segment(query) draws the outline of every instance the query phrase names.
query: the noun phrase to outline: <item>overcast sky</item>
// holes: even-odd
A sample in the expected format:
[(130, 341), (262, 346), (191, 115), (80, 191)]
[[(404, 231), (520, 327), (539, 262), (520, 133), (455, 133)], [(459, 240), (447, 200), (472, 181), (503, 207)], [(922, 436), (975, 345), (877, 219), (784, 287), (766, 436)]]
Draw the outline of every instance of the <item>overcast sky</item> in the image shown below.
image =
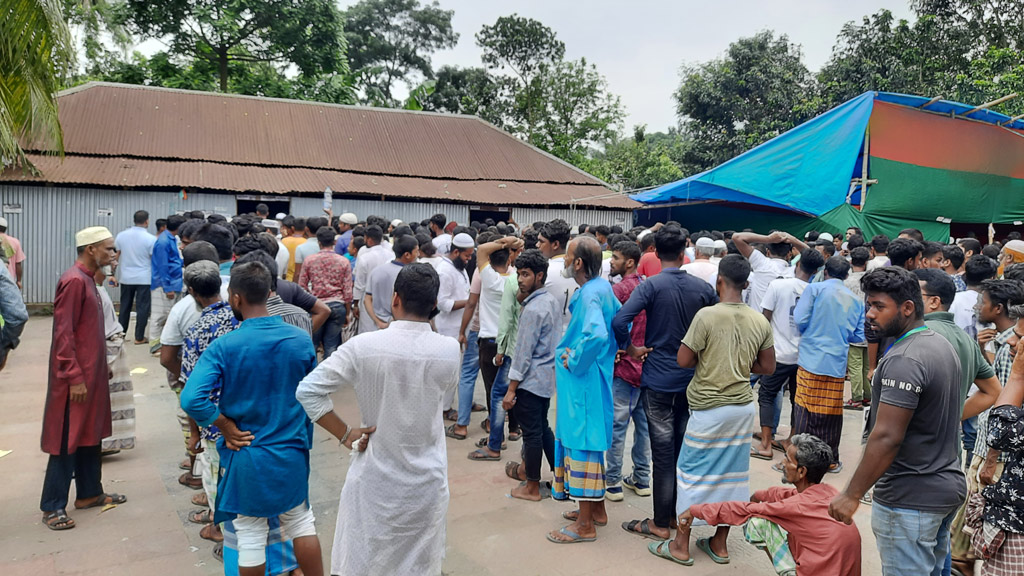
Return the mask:
[[(816, 72), (829, 57), (837, 35), (844, 23), (887, 8), (898, 18), (911, 18), (907, 0), (731, 0), (720, 2), (685, 0), (509, 0), (505, 2), (473, 0), (440, 0), (441, 7), (454, 11), (453, 26), (460, 38), (456, 48), (435, 54), (432, 65), (482, 66), (474, 36), (484, 24), (493, 24), (498, 17), (515, 13), (538, 20), (553, 29), (566, 46), (566, 58), (586, 57), (607, 78), (611, 91), (620, 96), (628, 114), (623, 128), (629, 134), (634, 124), (647, 124), (650, 131), (663, 130), (677, 122), (671, 93), (678, 87), (680, 65), (708, 60), (722, 55), (732, 41), (768, 28), (788, 35), (791, 41), (803, 47), (805, 65)], [(343, 7), (355, 2), (341, 1)]]

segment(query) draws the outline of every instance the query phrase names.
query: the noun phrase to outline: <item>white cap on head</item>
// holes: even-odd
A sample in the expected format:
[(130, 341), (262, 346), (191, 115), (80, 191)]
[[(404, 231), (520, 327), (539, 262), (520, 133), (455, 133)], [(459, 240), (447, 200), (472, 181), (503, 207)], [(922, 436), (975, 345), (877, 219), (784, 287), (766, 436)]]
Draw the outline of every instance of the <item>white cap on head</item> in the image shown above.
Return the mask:
[(392, 227), (396, 228), (402, 225), (403, 221), (399, 219), (396, 218), (391, 221), (390, 224)]
[(346, 224), (353, 226), (357, 224), (358, 220), (357, 216), (353, 213), (347, 212), (339, 216), (339, 221)]
[(260, 222), (265, 228), (272, 229), (279, 229), (280, 225), (278, 221), (269, 219), (265, 219)]
[(8, 228), (8, 223), (6, 219), (2, 217), (0, 217), (0, 227)]
[(637, 237), (637, 241), (643, 238), (648, 235), (653, 233), (650, 229), (646, 229), (639, 233)]
[(475, 243), (472, 237), (465, 233), (460, 233), (455, 235), (451, 243), (454, 248), (458, 248), (462, 249), (475, 247)]
[(834, 237), (829, 233), (825, 232), (826, 233), (820, 233), (818, 237), (818, 240), (824, 240), (830, 242), (834, 241)]
[(86, 228), (77, 232), (75, 237), (76, 243), (76, 248), (91, 245), (113, 237), (110, 231), (106, 227), (98, 226)]
[(715, 242), (712, 238), (704, 237), (700, 237), (696, 242), (695, 246), (698, 248), (714, 248)]
[(728, 248), (727, 243), (723, 240), (714, 240), (713, 243), (713, 247), (717, 250), (727, 250)]
[(277, 213), (275, 217), (275, 219), (279, 221), (284, 219), (287, 215), (286, 214), (282, 212), (283, 213)]

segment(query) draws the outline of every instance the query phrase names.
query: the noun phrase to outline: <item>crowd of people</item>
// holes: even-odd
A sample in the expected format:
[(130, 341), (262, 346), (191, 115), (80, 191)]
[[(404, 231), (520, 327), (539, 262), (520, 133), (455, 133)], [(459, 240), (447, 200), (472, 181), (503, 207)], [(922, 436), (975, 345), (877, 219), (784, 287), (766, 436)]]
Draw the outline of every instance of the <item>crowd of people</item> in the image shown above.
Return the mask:
[[(648, 540), (649, 553), (676, 564), (729, 563), (729, 527), (741, 527), (745, 541), (762, 550), (778, 575), (861, 574), (861, 540), (853, 517), (861, 505), (871, 505), (871, 523), (884, 575), (961, 574), (1024, 574), (1024, 465), (1024, 354), (1024, 243), (1016, 232), (1000, 244), (926, 242), (916, 229), (866, 238), (858, 227), (835, 233), (689, 231), (674, 222), (632, 228), (551, 222), (450, 222), (442, 213), (420, 223), (346, 214), (271, 219), (264, 207), (231, 219), (199, 212), (169, 215), (154, 238), (144, 210), (116, 238), (104, 227), (87, 228), (76, 235), (77, 260), (58, 283), (42, 448), (50, 455), (41, 502), (44, 524), (56, 531), (75, 527), (66, 510), (71, 479), (77, 483), (76, 509), (126, 503), (127, 497), (102, 491), (101, 455), (134, 447), (134, 415), (123, 347), (134, 313), (134, 343), (150, 345), (180, 400), (177, 415), (184, 439), (181, 484), (195, 490), (193, 520), (231, 574), (325, 573), (308, 491), (314, 423), (354, 451), (340, 498), (329, 574), (440, 574), (445, 546), (448, 448), (469, 438), (472, 414), (479, 413), (484, 436), (465, 454), (475, 462), (500, 461), (512, 441), (522, 448), (505, 464), (513, 499), (574, 501), (547, 539), (556, 545), (595, 542), (625, 490), (653, 500), (653, 516), (621, 522), (621, 529)], [(11, 272), (0, 269), (4, 351), (16, 346), (23, 315), (8, 304)], [(862, 455), (839, 454), (845, 410), (865, 411)], [(785, 485), (750, 492), (750, 459), (772, 460)], [(330, 395), (344, 386), (354, 388), (361, 422), (346, 423), (336, 412)], [(119, 316), (102, 286), (112, 278), (121, 288)], [(845, 488), (824, 482), (857, 460)], [(696, 539), (691, 551), (691, 529), (715, 525), (713, 537)], [(623, 458), (632, 421), (631, 470), (625, 474)], [(789, 397), (788, 433), (782, 431), (783, 403)]]

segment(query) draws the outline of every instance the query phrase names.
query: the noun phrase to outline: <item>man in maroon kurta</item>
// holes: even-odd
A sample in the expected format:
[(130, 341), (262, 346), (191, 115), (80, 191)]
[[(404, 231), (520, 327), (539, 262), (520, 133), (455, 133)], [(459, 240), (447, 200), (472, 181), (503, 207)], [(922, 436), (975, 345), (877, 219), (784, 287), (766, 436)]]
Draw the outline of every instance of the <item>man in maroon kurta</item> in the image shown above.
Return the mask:
[(42, 450), (50, 455), (41, 498), (44, 524), (55, 530), (70, 529), (75, 525), (65, 512), (72, 476), (76, 483), (75, 508), (80, 509), (122, 503), (127, 499), (117, 494), (104, 494), (101, 485), (101, 440), (111, 434), (111, 413), (108, 383), (109, 377), (105, 354), (105, 337), (101, 303), (93, 277), (98, 269), (111, 263), (115, 256), (114, 239), (105, 227), (91, 227), (76, 233), (77, 261), (60, 277), (55, 296), (48, 386), (41, 441)]

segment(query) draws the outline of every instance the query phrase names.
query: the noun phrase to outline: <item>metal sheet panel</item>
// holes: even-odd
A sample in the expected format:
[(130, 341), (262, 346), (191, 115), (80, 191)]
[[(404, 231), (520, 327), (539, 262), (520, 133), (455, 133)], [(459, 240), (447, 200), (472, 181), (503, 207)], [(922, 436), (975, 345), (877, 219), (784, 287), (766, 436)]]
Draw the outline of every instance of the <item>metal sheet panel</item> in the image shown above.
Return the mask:
[(632, 228), (633, 216), (632, 211), (615, 210), (573, 209), (563, 208), (548, 209), (542, 208), (530, 208), (514, 206), (511, 209), (513, 217), (517, 223), (524, 227), (538, 221), (549, 221), (558, 218), (565, 220), (575, 230), (579, 224), (602, 225), (618, 225), (626, 229)]

